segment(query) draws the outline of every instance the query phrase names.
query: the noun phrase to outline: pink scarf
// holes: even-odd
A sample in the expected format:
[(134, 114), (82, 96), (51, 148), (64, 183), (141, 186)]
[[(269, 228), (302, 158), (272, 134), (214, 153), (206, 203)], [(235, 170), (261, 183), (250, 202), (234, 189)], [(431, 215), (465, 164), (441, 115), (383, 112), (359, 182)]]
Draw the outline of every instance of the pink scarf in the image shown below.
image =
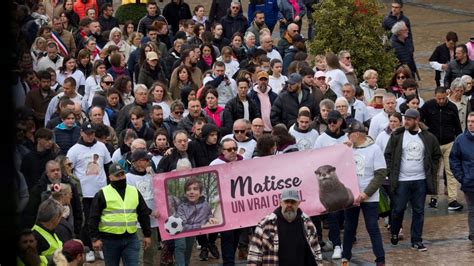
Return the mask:
[(293, 19), (294, 18), (297, 16), (299, 16), (300, 12), (300, 8), (297, 2), (297, 0), (289, 0), (289, 2), (293, 7), (295, 11)]
[(208, 66), (212, 66), (212, 57), (211, 55), (205, 56), (207, 55), (203, 55), (202, 57), (204, 61)]

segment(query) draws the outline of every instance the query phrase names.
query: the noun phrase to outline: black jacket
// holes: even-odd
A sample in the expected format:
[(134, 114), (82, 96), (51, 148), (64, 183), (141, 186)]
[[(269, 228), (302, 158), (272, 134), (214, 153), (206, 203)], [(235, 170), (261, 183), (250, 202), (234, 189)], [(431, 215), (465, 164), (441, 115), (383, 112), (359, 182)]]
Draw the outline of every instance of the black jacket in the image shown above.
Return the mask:
[(468, 75), (474, 78), (474, 61), (468, 59), (464, 64), (462, 64), (456, 60), (452, 60), (449, 64), (446, 73), (444, 81), (444, 87), (449, 88), (452, 81), (456, 78), (461, 77), (464, 75)]
[[(431, 61), (437, 62), (441, 64), (445, 64), (449, 63), (451, 59), (450, 52), (449, 48), (447, 47), (445, 43), (436, 47), (436, 48), (433, 53), (429, 59), (430, 63)], [(441, 86), (440, 81), (441, 75), (441, 71), (436, 70), (435, 73), (435, 78), (436, 84), (437, 86)]]
[[(110, 239), (120, 239), (128, 237), (132, 235), (127, 232), (119, 235), (118, 234), (114, 234), (99, 232), (99, 223), (101, 218), (102, 212), (106, 207), (107, 203), (102, 189), (98, 191), (93, 199), (91, 206), (89, 220), (89, 231), (92, 241), (103, 238)], [(138, 215), (137, 219), (140, 224), (143, 234), (146, 238), (151, 236), (150, 220), (149, 215), (151, 214), (151, 210), (147, 206), (140, 192), (138, 191), (138, 205), (136, 211), (137, 215)], [(117, 188), (111, 185), (120, 195), (124, 200), (125, 192), (125, 188)]]
[(435, 135), (440, 145), (444, 145), (453, 142), (458, 135), (462, 133), (462, 131), (457, 108), (455, 104), (447, 100), (447, 104), (444, 106), (439, 106), (434, 99), (428, 101), (422, 106), (421, 110), (422, 116), (424, 122), (428, 127), (428, 131)]
[(132, 103), (127, 105), (123, 107), (120, 111), (118, 115), (116, 126), (116, 133), (119, 134), (125, 129), (130, 122), (129, 116), (129, 112), (132, 108), (136, 106), (140, 106), (143, 110), (145, 113), (145, 121), (149, 121), (149, 114), (152, 106), (148, 103), (144, 105), (139, 105), (135, 102)]
[[(157, 173), (161, 173), (168, 172), (175, 170), (179, 159), (186, 158), (178, 152), (177, 149), (173, 149), (170, 155), (163, 157), (160, 161), (157, 168)], [(188, 151), (187, 156), (187, 157), (191, 163), (191, 164), (194, 169), (195, 165), (196, 167), (194, 158)]]
[(293, 92), (290, 93), (285, 87), (280, 93), (272, 106), (271, 111), (270, 119), (273, 127), (274, 126), (279, 123), (284, 123), (288, 128), (295, 123), (298, 115), (298, 111), (302, 106), (306, 106), (310, 109), (311, 113), (311, 119), (313, 119), (315, 115), (319, 114), (319, 109), (316, 103), (314, 97), (310, 93), (308, 89), (301, 88), (302, 94), (303, 92), (301, 103), (298, 102), (298, 95)]
[[(227, 13), (230, 7), (232, 0), (212, 0), (210, 11), (208, 20), (209, 18), (210, 25), (212, 25), (216, 20), (216, 22), (220, 22), (221, 18), (225, 16)], [(242, 13), (242, 9), (240, 9), (240, 13)]]
[(211, 124), (205, 124), (202, 129), (202, 136), (200, 139), (189, 142), (188, 147), (188, 153), (191, 154), (191, 157), (195, 158), (195, 166), (198, 167), (208, 166), (211, 162), (219, 156), (219, 142), (215, 143), (217, 144), (210, 145), (205, 142), (210, 133), (215, 132), (219, 132), (219, 129), (215, 125)]
[[(435, 136), (426, 130), (421, 130), (419, 135), (424, 145), (424, 157), (423, 166), (426, 178), (426, 194), (436, 195), (438, 190), (438, 181), (437, 177), (439, 164), (439, 161), (442, 155), (441, 153), (439, 144)], [(403, 141), (403, 137), (405, 130), (404, 126), (395, 130), (392, 134), (389, 140), (384, 153), (388, 172), (387, 175), (389, 178), (391, 185), (391, 190), (394, 194), (397, 188), (401, 165), (403, 148), (402, 149)]]
[(100, 16), (98, 19), (99, 23), (101, 27), (101, 31), (103, 32), (112, 30), (115, 27), (119, 27), (119, 25), (118, 21), (115, 17), (105, 18), (104, 16)]
[(64, 127), (64, 123), (60, 124), (54, 128), (55, 140), (56, 144), (59, 145), (60, 149), (60, 154), (66, 155), (68, 151), (73, 145), (77, 143), (78, 139), (80, 138), (80, 134), (81, 130), (78, 126), (75, 126), (69, 129)]
[(165, 6), (163, 10), (163, 15), (166, 19), (171, 27), (171, 29), (174, 35), (179, 29), (179, 21), (183, 19), (190, 19), (193, 17), (192, 16), (189, 5), (183, 1), (179, 4), (174, 1), (172, 1)]
[(223, 29), (223, 36), (228, 39), (231, 40), (234, 33), (239, 32), (244, 36), (246, 31), (248, 27), (248, 22), (246, 17), (241, 14), (239, 14), (235, 17), (230, 16), (230, 11), (229, 11), (226, 16), (222, 17), (221, 22)]
[[(233, 125), (234, 121), (238, 119), (244, 118), (244, 107), (242, 102), (240, 101), (238, 95), (227, 102), (223, 114), (223, 122), (221, 127), (221, 131), (222, 135), (224, 135), (232, 133)], [(259, 109), (253, 100), (247, 95), (247, 100), (249, 107), (249, 120), (251, 121), (256, 118), (260, 118), (261, 114)]]
[(58, 154), (52, 150), (48, 150), (40, 152), (37, 151), (35, 146), (35, 149), (30, 152), (23, 157), (21, 166), (20, 170), (23, 174), (27, 183), (27, 184), (30, 189), (34, 187), (38, 182), (41, 176), (44, 174), (45, 170), (46, 163), (51, 160), (54, 160)]
[[(261, 113), (261, 105), (260, 100), (258, 96), (258, 94), (254, 89), (250, 89), (248, 96), (256, 105), (260, 113)], [(269, 95), (271, 105), (273, 106), (274, 103), (278, 96), (271, 88), (269, 92), (268, 93), (268, 97)]]

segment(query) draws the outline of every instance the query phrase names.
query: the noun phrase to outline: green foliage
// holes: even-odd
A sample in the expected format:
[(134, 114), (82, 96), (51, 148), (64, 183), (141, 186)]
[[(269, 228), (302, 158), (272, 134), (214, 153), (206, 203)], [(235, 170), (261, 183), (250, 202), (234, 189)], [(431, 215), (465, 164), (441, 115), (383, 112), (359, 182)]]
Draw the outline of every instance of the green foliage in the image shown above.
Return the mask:
[(116, 11), (115, 16), (118, 20), (120, 25), (121, 24), (125, 24), (123, 23), (128, 20), (132, 20), (133, 21), (135, 25), (137, 25), (140, 19), (147, 14), (146, 8), (146, 4), (138, 4), (134, 3), (130, 4), (120, 5)]
[(367, 69), (373, 69), (377, 71), (379, 75), (378, 87), (384, 87), (388, 85), (398, 61), (393, 51), (384, 44), (385, 32), (381, 25), (383, 20), (382, 5), (378, 0), (325, 0), (315, 6), (315, 11), (313, 15), (316, 35), (314, 39), (310, 41), (309, 47), (312, 54), (324, 54), (329, 51), (337, 53), (342, 50), (349, 50), (351, 54), (352, 64), (356, 70), (360, 81), (363, 74)]

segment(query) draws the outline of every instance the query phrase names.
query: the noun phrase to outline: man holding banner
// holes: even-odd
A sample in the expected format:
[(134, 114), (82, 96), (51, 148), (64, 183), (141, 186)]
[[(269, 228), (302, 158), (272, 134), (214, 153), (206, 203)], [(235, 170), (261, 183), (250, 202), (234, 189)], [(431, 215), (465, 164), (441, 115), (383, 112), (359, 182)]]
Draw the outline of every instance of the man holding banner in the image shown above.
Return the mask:
[(261, 265), (264, 263), (267, 265), (312, 265), (322, 264), (322, 256), (315, 227), (309, 216), (304, 213), (299, 207), (300, 201), (299, 192), (296, 190), (284, 190), (281, 195), (280, 207), (260, 221), (256, 228), (250, 244), (247, 262), (247, 265)]

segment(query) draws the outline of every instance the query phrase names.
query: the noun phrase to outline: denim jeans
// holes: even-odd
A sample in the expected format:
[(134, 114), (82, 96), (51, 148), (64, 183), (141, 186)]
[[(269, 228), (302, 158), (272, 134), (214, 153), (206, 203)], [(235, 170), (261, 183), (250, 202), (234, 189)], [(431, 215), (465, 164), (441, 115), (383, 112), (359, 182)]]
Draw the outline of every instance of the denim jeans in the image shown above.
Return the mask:
[(412, 207), (411, 239), (411, 243), (422, 242), (422, 235), (424, 220), (424, 206), (426, 195), (426, 180), (407, 181), (399, 181), (394, 196), (394, 207), (392, 211), (392, 215), (391, 234), (398, 234), (402, 224), (405, 210), (408, 202), (410, 202)]
[(190, 265), (190, 259), (195, 240), (195, 237), (185, 237), (187, 238), (183, 238), (175, 239), (175, 252), (174, 250), (176, 265), (179, 266), (186, 266)]
[(221, 251), (222, 255), (223, 263), (224, 266), (228, 266), (235, 265), (235, 253), (237, 249), (239, 240), (241, 229), (236, 229), (228, 231), (222, 232), (221, 233)]
[(120, 239), (102, 239), (103, 245), (102, 249), (104, 254), (104, 260), (106, 266), (118, 266), (120, 263), (120, 259), (122, 259), (123, 265), (130, 266), (139, 266), (139, 257), (140, 243), (137, 234), (134, 234), (127, 237)]
[(328, 214), (328, 221), (327, 219), (329, 229), (328, 236), (329, 240), (332, 242), (334, 247), (337, 246), (341, 246), (340, 229), (341, 223), (344, 223), (344, 210), (340, 210), (340, 211), (333, 212)]
[(350, 260), (352, 256), (352, 249), (354, 240), (357, 230), (360, 210), (362, 210), (367, 231), (370, 237), (372, 245), (373, 252), (376, 257), (375, 263), (385, 262), (385, 256), (382, 239), (378, 224), (378, 202), (367, 202), (365, 203), (361, 203), (360, 207), (353, 207), (345, 210), (345, 222), (344, 231), (343, 246), (342, 257)]

